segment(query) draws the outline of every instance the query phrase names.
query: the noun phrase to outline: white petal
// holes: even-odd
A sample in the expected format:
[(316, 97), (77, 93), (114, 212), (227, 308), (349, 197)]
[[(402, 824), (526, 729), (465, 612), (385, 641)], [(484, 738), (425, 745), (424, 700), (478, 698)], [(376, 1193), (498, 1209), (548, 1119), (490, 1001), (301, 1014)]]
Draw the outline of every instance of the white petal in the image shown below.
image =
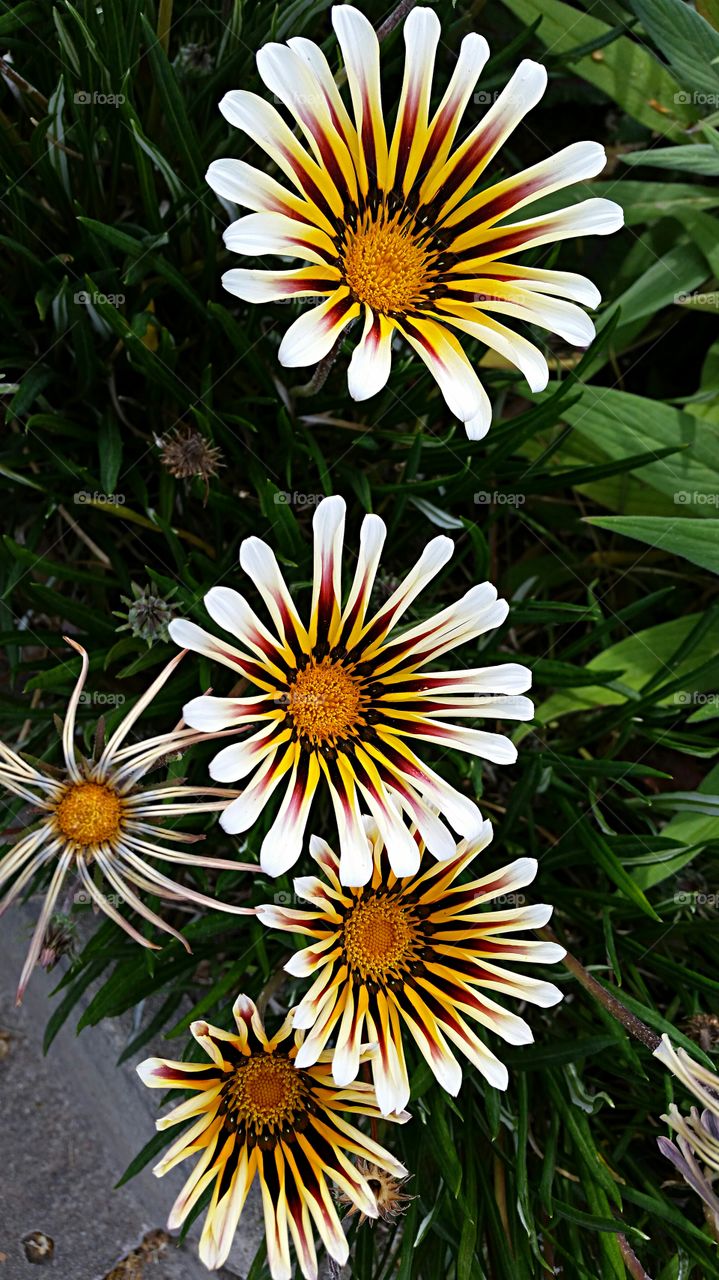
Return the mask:
[(392, 335), (394, 331), (394, 324), (389, 318), (371, 311), (367, 309), (362, 337), (353, 352), (348, 369), (348, 387), (350, 394), (355, 401), (363, 401), (378, 393), (386, 385), (391, 368)]
[(351, 299), (348, 288), (343, 285), (321, 304), (299, 316), (285, 333), (279, 348), (278, 358), (283, 367), (300, 367), (317, 363), (328, 354), (349, 322), (360, 313), (360, 305)]
[(225, 290), (245, 301), (256, 303), (268, 302), (306, 296), (320, 296), (331, 293), (340, 281), (339, 273), (335, 268), (315, 266), (281, 271), (269, 271), (239, 268), (231, 269), (223, 274), (222, 283)]

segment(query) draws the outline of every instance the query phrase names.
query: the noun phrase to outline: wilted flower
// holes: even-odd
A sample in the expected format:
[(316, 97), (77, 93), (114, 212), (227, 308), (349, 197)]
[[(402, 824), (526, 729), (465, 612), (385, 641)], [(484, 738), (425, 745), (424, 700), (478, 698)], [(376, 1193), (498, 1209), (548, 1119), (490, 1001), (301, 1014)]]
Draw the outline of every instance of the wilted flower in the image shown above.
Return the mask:
[[(156, 914), (135, 891), (241, 914), (252, 914), (251, 909), (220, 902), (166, 877), (149, 859), (177, 864), (235, 870), (257, 870), (253, 865), (181, 852), (173, 844), (194, 842), (202, 837), (161, 825), (166, 819), (224, 809), (230, 797), (220, 789), (170, 783), (141, 786), (143, 776), (169, 754), (183, 750), (199, 739), (194, 731), (184, 728), (122, 746), (141, 714), (157, 694), (184, 655), (174, 657), (126, 715), (94, 761), (79, 757), (74, 744), (75, 718), (90, 663), (86, 651), (72, 639), (66, 639), (82, 658), (81, 672), (69, 702), (62, 731), (63, 771), (44, 769), (0, 742), (0, 784), (30, 805), (30, 826), (0, 862), (0, 885), (13, 881), (0, 903), (0, 916), (43, 869), (53, 870), (19, 983), (17, 997), (19, 1003), (35, 964), (49, 941), (46, 933), (67, 876), (74, 873), (81, 888), (75, 899), (94, 904), (143, 946), (158, 949), (118, 911), (116, 903), (124, 904), (189, 948), (181, 933)], [(107, 895), (100, 887), (101, 878), (110, 891)]]
[(719, 1016), (711, 1013), (697, 1013), (687, 1018), (682, 1028), (687, 1036), (699, 1044), (704, 1052), (710, 1053), (719, 1047)]
[[(390, 1222), (406, 1213), (408, 1206), (415, 1197), (403, 1191), (409, 1181), (408, 1177), (399, 1178), (383, 1169), (364, 1160), (359, 1160), (356, 1166), (359, 1173), (367, 1182), (375, 1196), (379, 1220)], [(337, 1203), (348, 1207), (347, 1217), (351, 1217), (357, 1210), (355, 1203), (345, 1192), (341, 1191), (336, 1195)], [(369, 1220), (371, 1224), (375, 1221), (360, 1211), (360, 1224)]]
[(209, 479), (218, 475), (219, 469), (224, 466), (223, 455), (219, 447), (212, 444), (197, 430), (187, 424), (183, 424), (160, 439), (160, 462), (174, 478), (188, 480), (195, 477), (201, 478), (205, 485), (205, 499), (209, 491)]
[(719, 1117), (719, 1077), (712, 1071), (696, 1061), (682, 1048), (675, 1050), (668, 1036), (664, 1034), (653, 1055), (678, 1078), (691, 1093), (713, 1114)]
[(653, 1055), (667, 1067), (703, 1105), (702, 1113), (692, 1106), (688, 1117), (683, 1117), (674, 1103), (662, 1118), (678, 1134), (676, 1143), (664, 1137), (657, 1139), (660, 1150), (677, 1168), (687, 1182), (716, 1216), (716, 1222), (719, 1227), (719, 1200), (712, 1186), (713, 1175), (719, 1174), (719, 1076), (695, 1060), (682, 1048), (675, 1050), (665, 1033)]
[(659, 1149), (681, 1174), (685, 1181), (701, 1198), (714, 1215), (719, 1226), (719, 1199), (712, 1186), (713, 1176), (719, 1174), (719, 1117), (707, 1108), (700, 1114), (696, 1108), (692, 1107), (688, 1117), (683, 1117), (676, 1106), (672, 1105), (662, 1119), (678, 1134), (676, 1143), (663, 1136), (656, 1139)]

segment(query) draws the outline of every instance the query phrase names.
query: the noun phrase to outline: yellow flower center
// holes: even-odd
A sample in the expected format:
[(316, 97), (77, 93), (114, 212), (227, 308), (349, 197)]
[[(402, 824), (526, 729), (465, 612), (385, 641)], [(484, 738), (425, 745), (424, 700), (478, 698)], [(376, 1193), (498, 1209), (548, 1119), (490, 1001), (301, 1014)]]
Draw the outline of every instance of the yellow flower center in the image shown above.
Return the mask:
[(108, 785), (88, 781), (69, 785), (65, 791), (55, 811), (55, 820), (62, 834), (66, 839), (86, 847), (113, 840), (119, 833), (122, 809), (121, 799)]
[(342, 253), (345, 283), (356, 298), (377, 313), (402, 315), (412, 311), (425, 302), (432, 283), (431, 263), (437, 254), (427, 248), (422, 231), (411, 221), (402, 220), (401, 215), (388, 216), (383, 209), (376, 217), (366, 213), (355, 229), (348, 231)]
[(226, 1111), (229, 1126), (252, 1130), (258, 1137), (264, 1132), (293, 1127), (298, 1113), (306, 1114), (306, 1088), (303, 1082), (303, 1072), (297, 1070), (286, 1056), (260, 1052), (245, 1059), (236, 1068), (223, 1088), (221, 1110)]
[(346, 919), (344, 927), (344, 947), (349, 966), (358, 971), (362, 978), (382, 983), (401, 973), (417, 956), (418, 935), (410, 908), (397, 899), (371, 896), (359, 899)]
[(308, 739), (313, 746), (344, 738), (351, 734), (359, 720), (361, 704), (361, 687), (340, 663), (325, 659), (319, 663), (314, 660), (303, 669), (298, 671), (288, 693), (287, 709), (301, 738)]

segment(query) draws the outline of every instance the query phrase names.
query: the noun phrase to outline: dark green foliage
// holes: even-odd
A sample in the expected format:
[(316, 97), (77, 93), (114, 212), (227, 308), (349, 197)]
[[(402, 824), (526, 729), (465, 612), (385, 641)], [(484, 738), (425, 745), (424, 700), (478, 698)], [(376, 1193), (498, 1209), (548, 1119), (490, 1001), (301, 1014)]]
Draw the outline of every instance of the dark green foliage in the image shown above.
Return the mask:
[[(275, 353), (294, 307), (241, 305), (221, 291), (225, 213), (202, 178), (209, 161), (227, 153), (265, 162), (216, 110), (222, 93), (237, 85), (261, 90), (253, 53), (265, 40), (303, 33), (321, 41), (336, 66), (326, 1), (164, 3), (165, 40), (154, 0), (25, 0), (0, 4), (0, 51), (11, 68), (0, 89), (0, 153), (7, 182), (0, 206), (0, 370), (7, 380), (0, 457), (4, 494), (0, 636), (7, 668), (0, 699), (1, 735), (37, 756), (57, 761), (51, 715), (62, 713), (78, 664), (60, 636), (72, 633), (91, 651), (90, 690), (135, 698), (174, 650), (122, 628), (123, 598), (149, 587), (177, 612), (203, 620), (202, 595), (218, 581), (253, 593), (236, 565), (240, 539), (255, 532), (271, 540), (302, 605), (309, 605), (310, 518), (318, 495), (337, 492), (348, 498), (350, 546), (365, 510), (381, 513), (390, 527), (380, 590), (405, 571), (440, 525), (456, 538), (455, 558), (418, 609), (436, 609), (488, 575), (513, 603), (508, 624), (481, 647), (481, 664), (516, 657), (534, 668), (537, 722), (519, 730), (520, 764), (503, 772), (449, 753), (432, 758), (451, 781), (476, 793), (497, 827), (490, 866), (527, 852), (541, 861), (534, 897), (555, 904), (554, 928), (574, 953), (654, 1028), (680, 1034), (691, 1014), (717, 1009), (717, 753), (719, 420), (717, 133), (711, 123), (719, 103), (719, 5), (681, 0), (501, 0), (464, 6), (441, 0), (440, 76), (447, 77), (462, 34), (482, 29), (494, 51), (481, 87), (499, 88), (522, 55), (543, 58), (551, 73), (547, 96), (500, 156), (509, 173), (582, 136), (603, 140), (613, 157), (604, 177), (568, 198), (603, 193), (625, 205), (628, 229), (607, 241), (566, 242), (541, 261), (593, 277), (605, 296), (597, 341), (581, 359), (552, 342), (555, 372), (547, 392), (531, 400), (519, 373), (482, 362), (496, 420), (486, 442), (469, 444), (422, 366), (401, 352), (383, 394), (359, 406), (346, 393), (347, 342), (323, 390), (311, 399), (292, 395), (305, 378), (279, 368)], [(500, 1097), (469, 1068), (458, 1100), (447, 1098), (415, 1063), (414, 1124), (383, 1134), (414, 1171), (414, 1199), (401, 1231), (354, 1229), (356, 1280), (527, 1280), (556, 1273), (578, 1280), (623, 1278), (620, 1231), (654, 1280), (701, 1280), (719, 1273), (700, 1207), (655, 1149), (671, 1086), (650, 1058), (562, 971), (567, 1000), (555, 1011), (530, 1010), (536, 1045), (506, 1051), (511, 1087)], [(256, 996), (288, 956), (284, 938), (219, 913), (187, 924), (192, 957), (174, 943), (148, 959), (110, 923), (101, 926), (66, 974), (48, 1026), (48, 1042), (93, 982), (81, 1026), (121, 1013), (155, 991), (163, 1002), (127, 1051), (164, 1026), (173, 1056), (183, 1053), (189, 1020), (178, 1009), (187, 994), (201, 1014), (223, 1021), (239, 989)], [(221, 451), (224, 466), (207, 481), (174, 479), (160, 463), (159, 437), (192, 426)], [(227, 692), (228, 675), (189, 657), (155, 703), (148, 723), (156, 733), (176, 722), (182, 702), (209, 687)], [(396, 30), (382, 48), (388, 116), (399, 92), (403, 41)], [(246, 892), (247, 876), (196, 874), (198, 886)], [(118, 708), (83, 707), (88, 744), (103, 710), (112, 729)], [(198, 785), (205, 780), (209, 747), (181, 766)], [(250, 893), (257, 904), (289, 885), (257, 878)], [(235, 848), (210, 820), (203, 826), (219, 857)], [(242, 856), (256, 857), (266, 822), (252, 831)], [(331, 833), (333, 822), (318, 803), (310, 827)], [(364, 8), (378, 25), (387, 10), (369, 0)], [(459, 661), (474, 665), (478, 646), (460, 651)]]

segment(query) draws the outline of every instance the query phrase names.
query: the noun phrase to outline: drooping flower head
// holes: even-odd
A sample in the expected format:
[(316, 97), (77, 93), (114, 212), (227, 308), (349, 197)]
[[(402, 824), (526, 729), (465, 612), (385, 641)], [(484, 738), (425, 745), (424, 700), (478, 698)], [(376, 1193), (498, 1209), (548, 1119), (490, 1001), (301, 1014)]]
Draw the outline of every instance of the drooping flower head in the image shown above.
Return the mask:
[(688, 1116), (682, 1116), (677, 1107), (673, 1104), (662, 1118), (678, 1136), (675, 1142), (663, 1136), (656, 1139), (659, 1149), (681, 1174), (685, 1181), (703, 1201), (714, 1216), (715, 1225), (719, 1229), (719, 1197), (712, 1183), (719, 1175), (719, 1117), (707, 1108), (700, 1114), (696, 1107), (692, 1107)]
[(719, 1076), (690, 1056), (684, 1048), (675, 1049), (667, 1035), (663, 1034), (653, 1054), (700, 1102), (706, 1108), (719, 1118)]
[(539, 348), (504, 323), (505, 317), (541, 327), (580, 347), (590, 343), (595, 329), (581, 306), (596, 307), (601, 297), (592, 283), (580, 275), (521, 264), (521, 254), (572, 236), (610, 233), (622, 225), (622, 210), (610, 200), (591, 199), (528, 219), (515, 215), (537, 199), (597, 175), (606, 163), (603, 148), (595, 142), (577, 142), (513, 176), (499, 176), (493, 166), (502, 146), (543, 94), (548, 79), (543, 65), (525, 59), (503, 91), (459, 143), (463, 116), (490, 51), (483, 36), (467, 35), (443, 98), (432, 108), (432, 77), (441, 28), (436, 15), (428, 6), (415, 9), (405, 21), (406, 64), (396, 120), (391, 136), (386, 132), (378, 40), (368, 20), (350, 4), (332, 9), (332, 21), (343, 56), (350, 101), (346, 105), (322, 49), (304, 37), (265, 45), (257, 54), (258, 71), (269, 91), (284, 105), (305, 138), (301, 143), (275, 107), (246, 89), (228, 92), (220, 105), (225, 118), (263, 148), (290, 187), (241, 160), (221, 159), (209, 166), (208, 182), (221, 197), (254, 211), (232, 224), (224, 235), (228, 249), (244, 255), (299, 259), (308, 265), (280, 270), (232, 269), (222, 279), (227, 290), (250, 303), (304, 297), (318, 301), (288, 328), (278, 352), (281, 364), (292, 367), (314, 364), (327, 355), (350, 321), (361, 319), (362, 331), (348, 370), (349, 391), (359, 401), (380, 391), (389, 377), (393, 335), (400, 334), (431, 370), (451, 411), (464, 423), (469, 437), (482, 438), (490, 424), (492, 406), (459, 340), (463, 334), (476, 338), (519, 368), (535, 392), (547, 386), (549, 367)]
[[(199, 734), (182, 727), (160, 736), (123, 745), (139, 717), (185, 655), (175, 657), (129, 711), (94, 761), (80, 758), (74, 746), (75, 720), (89, 665), (87, 652), (72, 639), (65, 639), (82, 656), (81, 673), (69, 702), (62, 732), (63, 770), (43, 769), (0, 742), (0, 784), (28, 803), (28, 829), (0, 862), (0, 886), (13, 881), (0, 903), (1, 916), (41, 869), (52, 868), (52, 875), (19, 982), (18, 1004), (43, 947), (43, 940), (67, 878), (77, 885), (85, 901), (91, 901), (143, 946), (157, 949), (114, 905), (121, 902), (187, 946), (182, 934), (161, 918), (138, 896), (136, 889), (172, 900), (182, 899), (201, 906), (251, 915), (252, 909), (221, 903), (169, 878), (147, 859), (158, 859), (178, 865), (256, 871), (254, 865), (182, 852), (173, 846), (178, 843), (193, 843), (203, 837), (160, 825), (168, 819), (225, 808), (229, 796), (221, 789), (168, 783), (141, 787), (143, 776), (164, 758), (197, 742)], [(101, 876), (109, 893), (98, 887)]]
[[(268, 1039), (254, 1002), (242, 994), (234, 1004), (236, 1034), (199, 1022), (192, 1023), (191, 1032), (210, 1060), (210, 1064), (150, 1058), (137, 1068), (144, 1083), (152, 1088), (192, 1090), (192, 1096), (158, 1121), (159, 1130), (192, 1119), (154, 1171), (159, 1177), (190, 1155), (201, 1155), (171, 1211), (168, 1228), (178, 1227), (208, 1186), (213, 1190), (198, 1249), (207, 1268), (220, 1267), (227, 1258), (249, 1188), (257, 1175), (262, 1193), (269, 1264), (272, 1280), (291, 1280), (289, 1241), (291, 1237), (304, 1278), (318, 1280), (313, 1226), (330, 1256), (343, 1266), (349, 1249), (330, 1190), (330, 1182), (367, 1218), (378, 1217), (377, 1201), (364, 1174), (352, 1160), (358, 1157), (398, 1179), (408, 1172), (392, 1155), (343, 1115), (380, 1117), (372, 1085), (361, 1082), (340, 1090), (334, 1086), (328, 1064), (321, 1060), (305, 1071), (295, 1065), (303, 1034), (297, 1031), (288, 1047), (292, 1026), (292, 1010), (276, 1035)], [(391, 1118), (406, 1122), (408, 1114)]]
[(348, 891), (340, 884), (338, 859), (325, 842), (313, 837), (310, 849), (324, 876), (295, 879), (295, 892), (310, 908), (264, 905), (257, 912), (264, 924), (311, 937), (310, 945), (292, 957), (284, 968), (294, 976), (315, 979), (295, 1013), (295, 1026), (309, 1031), (296, 1059), (302, 1068), (325, 1056), (330, 1039), (333, 1077), (339, 1088), (357, 1078), (363, 1041), (377, 1044), (371, 1067), (379, 1104), (384, 1114), (405, 1108), (411, 1092), (403, 1045), (405, 1031), (413, 1038), (440, 1084), (452, 1094), (458, 1093), (463, 1073), (452, 1049), (458, 1049), (494, 1087), (507, 1088), (507, 1070), (474, 1030), (472, 1022), (514, 1044), (532, 1043), (532, 1033), (526, 1021), (501, 1007), (493, 998), (495, 993), (549, 1008), (562, 998), (554, 984), (508, 969), (505, 965), (558, 961), (566, 953), (556, 944), (516, 937), (517, 932), (543, 926), (551, 916), (551, 906), (516, 904), (516, 892), (535, 879), (537, 861), (525, 857), (472, 881), (462, 881), (462, 874), (492, 839), (492, 827), (487, 821), (476, 838), (462, 842), (449, 862), (437, 863), (424, 859), (415, 875), (397, 880), (375, 824), (365, 823), (374, 861), (371, 883)]
[(238, 647), (209, 634), (190, 621), (173, 620), (170, 635), (179, 644), (221, 662), (257, 689), (249, 697), (199, 697), (185, 706), (184, 715), (189, 725), (206, 731), (256, 730), (223, 750), (213, 760), (209, 773), (217, 781), (231, 781), (250, 776), (244, 792), (224, 812), (220, 821), (227, 832), (242, 832), (252, 825), (277, 787), (285, 790), (278, 814), (261, 847), (261, 866), (271, 875), (279, 875), (298, 860), (312, 796), (321, 780), (329, 788), (339, 828), (342, 883), (364, 884), (372, 873), (372, 859), (360, 815), (361, 797), (378, 824), (395, 874), (412, 875), (419, 865), (418, 847), (402, 818), (403, 809), (417, 826), (429, 850), (440, 859), (454, 855), (455, 841), (443, 819), (464, 836), (474, 833), (482, 820), (474, 801), (445, 782), (415, 755), (414, 745), (427, 742), (468, 752), (499, 764), (514, 762), (517, 750), (506, 736), (451, 724), (445, 717), (530, 719), (533, 704), (520, 694), (532, 683), (529, 670), (518, 664), (444, 671), (426, 669), (436, 659), (504, 622), (509, 608), (488, 582), (471, 588), (457, 603), (397, 633), (394, 629), (418, 595), (449, 559), (454, 545), (446, 536), (435, 537), (386, 603), (370, 614), (369, 603), (387, 527), (379, 517), (368, 514), (362, 525), (356, 570), (347, 596), (343, 599), (342, 570), (345, 504), (338, 496), (321, 501), (314, 516), (314, 580), (309, 622), (303, 624), (270, 547), (254, 536), (242, 542), (239, 561), (264, 599), (275, 629), (271, 633), (239, 593), (224, 587), (213, 588), (204, 599), (207, 611), (217, 624), (236, 639)]
[(668, 1113), (661, 1117), (677, 1135), (676, 1143), (665, 1137), (658, 1138), (657, 1143), (662, 1154), (669, 1159), (682, 1175), (687, 1183), (702, 1199), (714, 1216), (715, 1222), (719, 1227), (719, 1197), (713, 1186), (713, 1180), (719, 1173), (719, 1077), (711, 1070), (693, 1059), (683, 1048), (675, 1049), (665, 1033), (653, 1054), (699, 1101), (703, 1108), (701, 1113), (693, 1106), (688, 1116), (683, 1116), (675, 1104), (670, 1105)]

